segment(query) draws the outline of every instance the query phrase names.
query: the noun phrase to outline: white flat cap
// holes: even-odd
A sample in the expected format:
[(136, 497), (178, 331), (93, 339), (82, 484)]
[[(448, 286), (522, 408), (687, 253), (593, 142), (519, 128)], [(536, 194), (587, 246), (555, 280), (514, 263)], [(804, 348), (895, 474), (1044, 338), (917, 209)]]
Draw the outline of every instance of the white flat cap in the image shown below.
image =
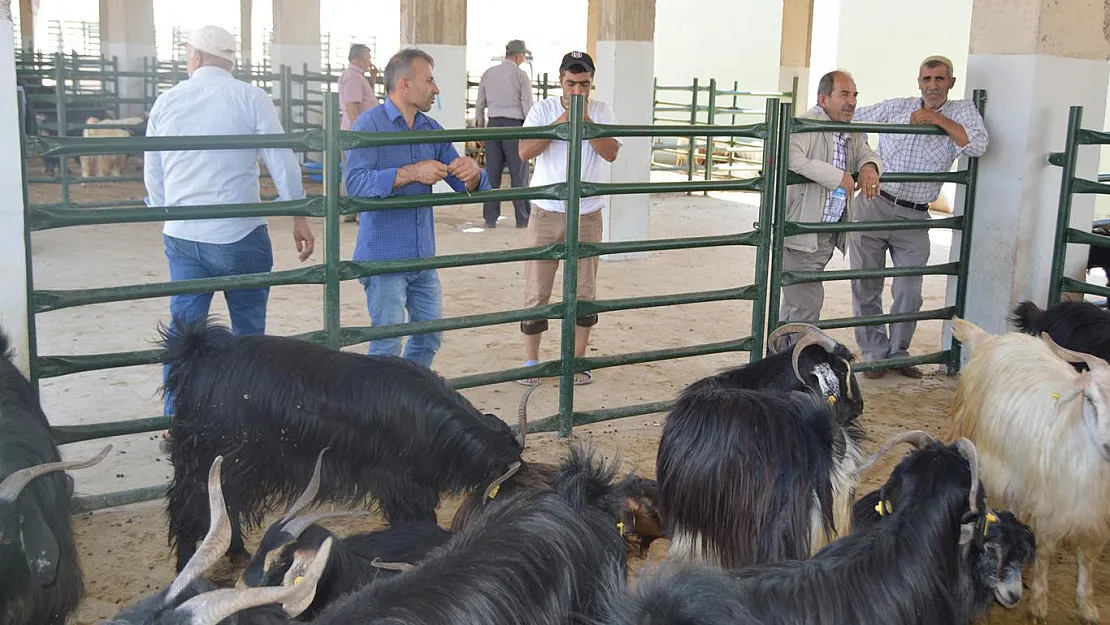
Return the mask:
[(195, 49), (205, 52), (232, 62), (236, 61), (236, 47), (235, 40), (232, 34), (223, 28), (212, 25), (208, 25), (197, 29), (191, 33), (186, 42)]

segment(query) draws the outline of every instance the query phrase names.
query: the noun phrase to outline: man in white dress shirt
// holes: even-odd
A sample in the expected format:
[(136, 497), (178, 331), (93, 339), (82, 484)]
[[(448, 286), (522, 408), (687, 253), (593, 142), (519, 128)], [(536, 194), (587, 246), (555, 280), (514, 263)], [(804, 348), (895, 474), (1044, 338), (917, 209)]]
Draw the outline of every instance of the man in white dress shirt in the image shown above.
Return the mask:
[[(269, 95), (257, 87), (234, 78), (230, 72), (235, 60), (235, 41), (230, 33), (219, 27), (205, 26), (192, 33), (186, 44), (188, 78), (158, 97), (149, 115), (146, 136), (253, 135), (284, 133)], [(149, 207), (204, 205), (229, 205), (260, 202), (258, 155), (263, 159), (281, 200), (297, 200), (305, 197), (299, 164), (291, 148), (273, 149), (205, 150), (146, 152), (144, 157), (145, 201)], [(227, 218), (166, 221), (162, 233), (172, 281), (270, 272), (274, 261), (266, 220), (261, 217)], [(224, 291), (234, 335), (264, 334), (269, 287)], [(171, 332), (178, 320), (188, 322), (208, 316), (212, 292), (170, 296)], [(301, 263), (313, 252), (314, 238), (306, 218), (293, 218), (293, 238)], [(164, 411), (167, 416), (172, 412), (172, 397), (164, 396)]]

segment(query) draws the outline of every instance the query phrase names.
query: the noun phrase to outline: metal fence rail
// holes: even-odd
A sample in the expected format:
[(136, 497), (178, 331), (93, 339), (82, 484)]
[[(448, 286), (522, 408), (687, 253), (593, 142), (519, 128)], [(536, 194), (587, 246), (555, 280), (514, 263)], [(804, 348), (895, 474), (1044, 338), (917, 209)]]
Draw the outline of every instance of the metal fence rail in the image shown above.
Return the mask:
[(1110, 298), (1110, 288), (1091, 284), (1065, 275), (1065, 267), (1069, 243), (1099, 247), (1110, 247), (1110, 237), (1070, 227), (1073, 195), (1077, 193), (1110, 195), (1110, 176), (1100, 173), (1094, 181), (1076, 176), (1079, 145), (1110, 145), (1110, 131), (1082, 129), (1083, 106), (1072, 106), (1069, 110), (1067, 133), (1064, 151), (1051, 153), (1048, 158), (1049, 163), (1063, 168), (1051, 269), (1049, 291), (1047, 305), (1053, 306), (1061, 302), (1063, 292), (1099, 296)]
[[(50, 290), (35, 289), (29, 262), (28, 277), (31, 324), (32, 380), (96, 370), (158, 363), (158, 350), (79, 355), (39, 355), (35, 343), (35, 314), (90, 304), (237, 288), (299, 284), (324, 285), (324, 327), (298, 336), (336, 349), (380, 338), (542, 319), (562, 320), (560, 358), (535, 365), (464, 376), (450, 381), (460, 389), (534, 377), (560, 377), (559, 412), (529, 425), (530, 431), (556, 431), (565, 436), (577, 425), (666, 410), (669, 400), (588, 411), (575, 410), (573, 375), (586, 370), (718, 353), (747, 351), (753, 361), (763, 355), (772, 229), (771, 222), (779, 149), (779, 101), (769, 98), (762, 122), (742, 126), (604, 125), (583, 123), (583, 98), (572, 98), (569, 123), (543, 127), (447, 130), (399, 133), (341, 133), (336, 94), (324, 95), (324, 129), (278, 135), (153, 138), (102, 138), (36, 137), (27, 144), (36, 154), (59, 157), (103, 153), (135, 153), (151, 150), (278, 148), (321, 151), (324, 156), (324, 196), (297, 201), (228, 206), (199, 206), (158, 209), (119, 207), (100, 209), (27, 207), (28, 232), (78, 225), (145, 222), (212, 217), (301, 215), (325, 218), (323, 264), (272, 273), (99, 288)], [(363, 147), (449, 141), (492, 140), (502, 138), (544, 138), (568, 141), (568, 182), (544, 187), (378, 199), (339, 196), (341, 150)], [(382, 262), (342, 261), (338, 244), (341, 215), (363, 211), (476, 203), (517, 198), (566, 200), (566, 242), (546, 246)], [(564, 260), (562, 301), (545, 306), (377, 327), (343, 327), (340, 322), (340, 282), (399, 271), (524, 261), (536, 259)], [(586, 196), (734, 189), (761, 193), (764, 197), (754, 229), (739, 234), (599, 243), (578, 243), (579, 203)], [(741, 180), (658, 183), (584, 183), (580, 178), (581, 142), (600, 137), (686, 136), (695, 132), (702, 136), (735, 136), (763, 141), (763, 176)], [(616, 253), (686, 249), (712, 246), (750, 246), (756, 248), (754, 283), (711, 291), (603, 300), (577, 299), (578, 259)], [(574, 356), (574, 323), (582, 315), (681, 304), (740, 300), (752, 302), (750, 334), (722, 342), (612, 355), (578, 358)], [(161, 416), (90, 425), (53, 427), (56, 440), (66, 443), (166, 429), (170, 419)], [(160, 485), (83, 499), (75, 507), (86, 510), (155, 498), (164, 492)]]
[[(964, 315), (972, 227), (978, 166), (978, 158), (968, 158), (965, 170), (947, 173), (921, 173), (887, 172), (881, 175), (881, 182), (954, 182), (964, 186), (964, 215), (955, 217), (912, 222), (890, 221), (823, 223), (790, 222), (786, 220), (787, 185), (808, 182), (804, 177), (790, 172), (788, 158), (778, 160), (776, 208), (771, 274), (770, 326), (777, 327), (781, 300), (781, 287), (796, 284), (867, 278), (906, 276), (949, 275), (958, 277), (954, 305), (938, 309), (907, 313), (820, 320), (812, 324), (822, 328), (851, 328), (892, 323), (929, 320), (945, 320)], [(814, 272), (782, 270), (782, 256), (785, 237), (804, 233), (857, 232), (869, 230), (905, 230), (943, 228), (962, 231), (959, 261), (927, 266)], [(945, 134), (939, 127), (907, 124), (843, 123), (794, 118), (792, 104), (783, 104), (779, 154), (788, 155), (791, 134), (802, 132), (863, 132), (909, 134)], [(953, 338), (948, 349), (926, 355), (887, 359), (862, 363), (854, 369), (862, 371), (932, 363), (947, 365), (950, 372), (959, 367), (959, 343)], [(973, 100), (982, 115), (987, 95), (984, 90), (974, 90)]]

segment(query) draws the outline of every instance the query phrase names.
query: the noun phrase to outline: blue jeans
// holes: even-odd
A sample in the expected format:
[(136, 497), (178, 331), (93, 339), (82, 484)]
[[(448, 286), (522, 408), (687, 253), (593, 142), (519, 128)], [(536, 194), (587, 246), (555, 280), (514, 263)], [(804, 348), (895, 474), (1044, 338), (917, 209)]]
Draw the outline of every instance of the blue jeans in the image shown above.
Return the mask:
[[(273, 265), (272, 245), (266, 226), (260, 226), (238, 241), (227, 244), (200, 243), (163, 235), (166, 256), (168, 260), (171, 281), (269, 272)], [(223, 291), (230, 315), (232, 332), (235, 336), (264, 334), (269, 287), (251, 289)], [(213, 292), (171, 296), (170, 305), (171, 320), (170, 331), (175, 332), (177, 319), (189, 322), (204, 318), (208, 315)], [(172, 412), (173, 398), (167, 391), (164, 395), (164, 415), (169, 416)], [(163, 381), (169, 376), (170, 365), (163, 365)]]
[[(410, 322), (434, 320), (442, 318), (442, 290), (436, 269), (423, 271), (371, 276), (360, 278), (366, 293), (368, 310), (372, 327), (404, 323), (407, 309)], [(403, 357), (429, 368), (435, 355), (442, 343), (442, 332), (409, 335)], [(369, 355), (401, 355), (402, 337), (370, 341), (368, 351)]]

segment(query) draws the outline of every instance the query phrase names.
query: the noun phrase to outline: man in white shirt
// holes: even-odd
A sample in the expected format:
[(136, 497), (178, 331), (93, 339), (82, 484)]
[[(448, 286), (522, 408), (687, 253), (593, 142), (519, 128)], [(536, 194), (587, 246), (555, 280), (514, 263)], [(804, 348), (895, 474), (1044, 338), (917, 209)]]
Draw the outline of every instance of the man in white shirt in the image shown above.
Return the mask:
[[(530, 110), (523, 125), (527, 127), (564, 123), (568, 121), (570, 97), (576, 95), (586, 96), (585, 121), (603, 124), (615, 124), (610, 104), (589, 98), (593, 82), (595, 68), (592, 58), (584, 52), (574, 51), (564, 56), (559, 70), (562, 94), (539, 101)], [(531, 187), (567, 182), (567, 141), (526, 138), (519, 143), (519, 154), (524, 161), (536, 158)], [(530, 246), (541, 246), (564, 241), (566, 202), (558, 200), (533, 200), (527, 229)], [(525, 262), (525, 307), (544, 306), (549, 302), (559, 261), (542, 260)], [(581, 153), (581, 180), (585, 182), (603, 182), (603, 160), (612, 163), (617, 157), (622, 142), (613, 138), (599, 138), (583, 142)], [(579, 241), (600, 242), (602, 238), (602, 210), (609, 200), (605, 195), (580, 199)], [(521, 330), (525, 337), (525, 366), (537, 364), (542, 333), (549, 328), (547, 320), (521, 321)], [(594, 299), (596, 292), (597, 256), (578, 260), (578, 294), (579, 299)], [(576, 319), (575, 353), (579, 358), (585, 355), (591, 327), (597, 323), (597, 315), (589, 315)], [(575, 375), (574, 384), (587, 384), (593, 381), (592, 372), (586, 371)], [(539, 379), (520, 380), (521, 384), (536, 385)]]
[[(149, 115), (146, 136), (252, 135), (284, 133), (269, 95), (257, 87), (236, 79), (230, 74), (235, 58), (235, 41), (230, 33), (219, 27), (205, 26), (192, 33), (186, 44), (188, 78), (158, 97)], [(144, 155), (145, 203), (150, 207), (201, 205), (228, 205), (260, 202), (258, 155), (264, 160), (281, 201), (305, 198), (299, 165), (291, 148), (273, 149), (207, 150), (148, 152)], [(229, 218), (166, 221), (162, 233), (172, 281), (244, 274), (266, 273), (272, 270), (273, 256), (266, 220), (260, 216)], [(234, 335), (264, 334), (269, 287), (224, 291), (230, 315)], [(171, 332), (177, 323), (199, 319), (208, 315), (212, 292), (170, 296)], [(293, 238), (302, 263), (311, 255), (315, 239), (305, 218), (294, 218)], [(164, 414), (172, 413), (172, 397), (164, 396)]]

